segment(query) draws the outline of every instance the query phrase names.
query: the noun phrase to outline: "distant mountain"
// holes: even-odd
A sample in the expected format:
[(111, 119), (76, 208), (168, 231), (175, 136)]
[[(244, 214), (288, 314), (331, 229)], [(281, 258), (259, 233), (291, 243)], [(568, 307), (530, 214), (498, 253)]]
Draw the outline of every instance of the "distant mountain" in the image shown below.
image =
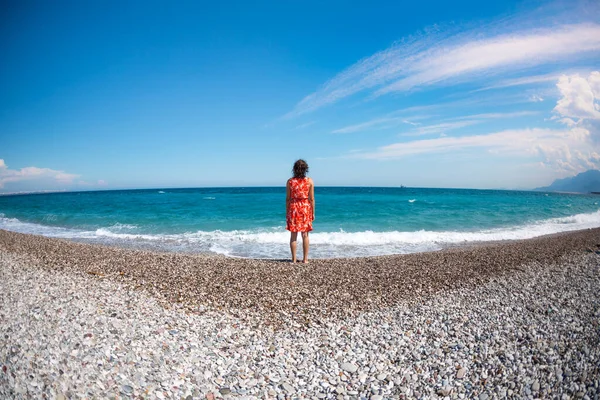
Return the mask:
[(573, 192), (583, 193), (596, 192), (600, 192), (600, 170), (589, 170), (573, 177), (555, 180), (550, 186), (537, 188), (534, 190), (543, 191)]

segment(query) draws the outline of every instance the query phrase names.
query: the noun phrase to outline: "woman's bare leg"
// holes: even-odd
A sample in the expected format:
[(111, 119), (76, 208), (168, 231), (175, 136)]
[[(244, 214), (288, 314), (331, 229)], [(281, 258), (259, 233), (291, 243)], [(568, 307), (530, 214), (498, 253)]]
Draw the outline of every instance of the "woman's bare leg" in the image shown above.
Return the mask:
[(294, 264), (297, 260), (296, 259), (297, 239), (297, 232), (291, 232), (290, 242), (290, 246), (292, 257), (292, 261)]
[(303, 263), (308, 263), (309, 242), (309, 233), (307, 232), (302, 232), (303, 250)]

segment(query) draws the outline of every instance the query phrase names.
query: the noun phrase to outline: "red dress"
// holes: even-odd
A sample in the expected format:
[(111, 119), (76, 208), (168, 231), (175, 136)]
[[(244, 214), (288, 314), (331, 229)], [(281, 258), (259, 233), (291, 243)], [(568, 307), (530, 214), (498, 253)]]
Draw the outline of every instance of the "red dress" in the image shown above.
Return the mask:
[(313, 212), (311, 203), (309, 201), (309, 196), (310, 184), (308, 178), (292, 178), (288, 181), (290, 190), (290, 203), (286, 218), (287, 225), (286, 229), (292, 232), (307, 232), (312, 231)]

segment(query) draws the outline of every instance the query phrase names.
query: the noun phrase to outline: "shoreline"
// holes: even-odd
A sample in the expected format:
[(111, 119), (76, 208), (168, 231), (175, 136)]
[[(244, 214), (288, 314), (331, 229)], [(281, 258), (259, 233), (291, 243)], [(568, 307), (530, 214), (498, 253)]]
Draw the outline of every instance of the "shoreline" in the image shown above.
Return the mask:
[[(258, 261), (271, 262), (285, 262), (289, 259), (275, 258), (268, 258), (237, 256), (218, 253), (188, 252), (190, 251), (172, 251), (149, 247), (138, 247), (134, 245), (123, 246), (116, 244), (110, 244), (91, 241), (87, 239), (72, 238), (62, 238), (30, 233), (24, 233), (0, 228), (0, 233), (14, 234), (29, 237), (41, 238), (61, 242), (93, 247), (101, 249), (145, 253), (157, 255), (179, 255), (187, 257), (222, 258), (236, 260)], [(445, 243), (440, 249), (405, 253), (360, 256), (352, 257), (311, 258), (310, 260), (319, 262), (331, 260), (337, 261), (403, 257), (409, 256), (443, 252), (455, 250), (472, 250), (479, 247), (483, 247), (517, 243), (556, 238), (592, 231), (597, 231), (600, 238), (600, 225), (599, 227), (587, 228), (549, 233), (524, 239), (506, 239), (474, 241), (465, 241), (462, 243)], [(302, 243), (301, 238), (299, 241), (299, 247)], [(285, 246), (287, 250), (287, 243)]]
[(518, 269), (522, 264), (535, 263), (549, 265), (559, 263), (561, 257), (574, 253), (600, 250), (600, 228), (569, 232), (565, 232), (524, 240), (476, 243), (431, 252), (356, 258), (312, 259), (309, 264), (293, 264), (286, 260), (232, 258), (224, 256), (157, 252), (118, 248), (43, 237), (0, 230), (0, 252), (25, 256), (35, 265), (46, 269), (80, 273), (96, 279), (107, 279), (147, 293), (166, 305), (177, 304), (192, 312), (203, 312), (207, 309), (226, 310), (260, 321), (267, 326), (277, 327), (290, 321), (305, 326), (320, 322), (324, 318), (343, 318), (374, 309), (392, 306), (400, 302), (415, 302), (449, 289), (471, 288)]
[[(0, 215), (0, 229), (64, 239), (83, 243), (150, 251), (189, 254), (220, 254), (230, 257), (279, 259), (288, 257), (289, 234), (285, 229), (285, 210), (281, 209), (282, 199), (273, 188), (264, 187), (256, 189), (235, 188), (209, 188), (166, 190), (117, 191), (118, 193), (93, 196), (75, 192), (31, 199), (24, 203), (17, 198), (1, 202), (4, 216)], [(415, 188), (407, 192), (383, 187), (324, 187), (322, 207), (327, 213), (312, 233), (311, 257), (320, 259), (365, 257), (433, 251), (473, 242), (524, 239), (557, 232), (600, 227), (600, 211), (596, 199), (587, 195), (575, 196), (568, 195), (544, 196), (537, 192), (502, 192), (497, 190), (455, 189)], [(68, 204), (78, 204), (77, 210), (70, 210)], [(147, 205), (143, 208), (135, 207), (137, 201)], [(254, 205), (249, 208), (243, 206), (248, 202)], [(236, 210), (234, 215), (227, 210)]]

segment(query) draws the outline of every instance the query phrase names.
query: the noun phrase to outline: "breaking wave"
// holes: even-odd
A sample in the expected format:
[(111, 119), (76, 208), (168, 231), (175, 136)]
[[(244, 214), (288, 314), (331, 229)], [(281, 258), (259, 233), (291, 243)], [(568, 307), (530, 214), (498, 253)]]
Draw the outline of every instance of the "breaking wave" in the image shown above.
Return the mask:
[[(212, 231), (202, 231), (173, 234), (142, 233), (137, 225), (116, 223), (110, 226), (89, 230), (56, 227), (33, 223), (23, 222), (15, 218), (6, 218), (3, 214), (0, 218), (0, 229), (44, 236), (111, 245), (167, 251), (222, 254), (234, 257), (265, 258), (286, 258), (288, 254), (289, 233), (282, 227), (265, 228), (252, 230)], [(348, 232), (311, 232), (311, 256), (317, 258), (358, 257), (378, 255), (401, 254), (439, 250), (447, 246), (489, 241), (526, 239), (554, 233), (600, 227), (600, 211), (572, 216), (548, 219), (524, 225), (475, 231), (432, 231), (422, 230), (409, 232), (397, 231), (378, 232), (374, 231)]]

